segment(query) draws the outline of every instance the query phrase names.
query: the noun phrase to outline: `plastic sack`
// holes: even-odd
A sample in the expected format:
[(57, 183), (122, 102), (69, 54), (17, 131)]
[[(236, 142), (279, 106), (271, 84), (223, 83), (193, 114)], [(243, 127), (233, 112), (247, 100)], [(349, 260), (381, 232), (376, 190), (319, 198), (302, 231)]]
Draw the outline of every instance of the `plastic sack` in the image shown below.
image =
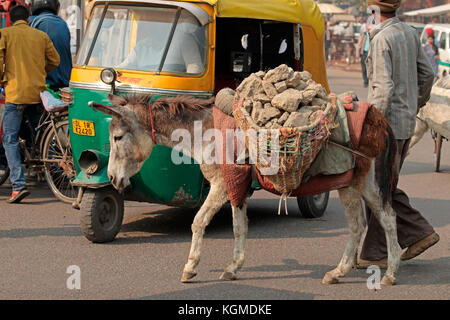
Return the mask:
[(41, 99), (42, 103), (43, 104), (46, 111), (51, 112), (60, 111), (68, 107), (68, 103), (56, 98), (48, 91), (42, 91), (40, 94)]

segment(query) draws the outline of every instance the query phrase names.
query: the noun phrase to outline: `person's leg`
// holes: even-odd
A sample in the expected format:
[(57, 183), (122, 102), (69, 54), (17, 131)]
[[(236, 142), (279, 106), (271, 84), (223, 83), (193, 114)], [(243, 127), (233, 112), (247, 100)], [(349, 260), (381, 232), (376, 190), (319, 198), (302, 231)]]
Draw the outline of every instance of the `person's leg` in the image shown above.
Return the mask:
[(10, 179), (12, 186), (12, 190), (15, 191), (21, 190), (26, 188), (26, 182), (22, 167), (22, 161), (19, 148), (19, 134), (22, 118), (22, 111), (18, 111), (17, 105), (10, 103), (6, 103), (3, 120), (3, 144), (9, 168), (10, 168)]
[(361, 56), (361, 64), (363, 79), (364, 86), (367, 87), (369, 81), (368, 81), (366, 65), (365, 61), (366, 61), (367, 56), (367, 52), (364, 52)]
[[(395, 188), (392, 197), (392, 206), (396, 214), (398, 242), (403, 249), (416, 243), (434, 233), (434, 229), (421, 214), (419, 211), (411, 207), (408, 196), (402, 190)], [(373, 261), (377, 261), (387, 257), (386, 241), (383, 229), (374, 215), (366, 207), (367, 225), (368, 227), (360, 255), (361, 259)], [(397, 140), (398, 150), (398, 157), (396, 165), (394, 169), (398, 178), (398, 176), (404, 161), (409, 145), (410, 139), (406, 140)]]

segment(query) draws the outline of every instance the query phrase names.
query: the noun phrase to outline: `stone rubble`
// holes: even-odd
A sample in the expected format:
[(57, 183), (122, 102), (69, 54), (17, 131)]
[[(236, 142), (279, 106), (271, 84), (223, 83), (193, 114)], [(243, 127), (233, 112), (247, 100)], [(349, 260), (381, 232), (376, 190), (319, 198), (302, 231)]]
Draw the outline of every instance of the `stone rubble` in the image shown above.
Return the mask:
[(262, 128), (271, 129), (277, 129), (283, 127), (300, 127), (308, 125), (317, 118), (320, 112), (324, 111), (329, 101), (327, 92), (321, 85), (313, 80), (311, 75), (308, 71), (298, 72), (283, 64), (267, 72), (261, 71), (252, 74), (241, 82), (236, 91), (236, 98), (245, 98), (243, 106), (258, 126)]

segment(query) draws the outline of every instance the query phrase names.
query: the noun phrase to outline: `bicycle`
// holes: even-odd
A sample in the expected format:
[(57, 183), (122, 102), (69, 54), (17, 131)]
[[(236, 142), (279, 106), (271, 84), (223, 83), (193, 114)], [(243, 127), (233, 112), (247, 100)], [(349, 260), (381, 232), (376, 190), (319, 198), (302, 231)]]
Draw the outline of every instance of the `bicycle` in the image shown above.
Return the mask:
[[(68, 113), (68, 108), (66, 107), (57, 111), (44, 111), (35, 130), (35, 135), (27, 134), (19, 138), (19, 146), (23, 164), (29, 170), (34, 171), (39, 179), (43, 175), (53, 194), (60, 200), (66, 203), (72, 203), (76, 198), (78, 191), (76, 187), (72, 186), (71, 182), (75, 177), (76, 173), (73, 160), (69, 136)], [(6, 182), (10, 173), (2, 147), (2, 154), (0, 154), (0, 185)], [(26, 124), (24, 122), (25, 130), (21, 130), (26, 132)]]

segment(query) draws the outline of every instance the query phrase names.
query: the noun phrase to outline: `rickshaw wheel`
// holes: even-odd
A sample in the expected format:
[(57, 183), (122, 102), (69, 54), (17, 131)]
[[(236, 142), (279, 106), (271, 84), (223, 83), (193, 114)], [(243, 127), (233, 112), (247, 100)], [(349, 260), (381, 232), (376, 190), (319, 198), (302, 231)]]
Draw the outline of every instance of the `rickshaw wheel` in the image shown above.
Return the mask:
[(86, 189), (81, 202), (80, 211), (80, 225), (83, 233), (87, 239), (95, 243), (103, 243), (113, 241), (120, 230), (122, 223), (124, 212), (124, 201), (121, 195), (116, 190), (111, 187), (99, 189)]
[(322, 217), (327, 207), (329, 198), (329, 192), (325, 192), (317, 195), (304, 197), (297, 197), (297, 201), (301, 215), (305, 218), (318, 218)]

